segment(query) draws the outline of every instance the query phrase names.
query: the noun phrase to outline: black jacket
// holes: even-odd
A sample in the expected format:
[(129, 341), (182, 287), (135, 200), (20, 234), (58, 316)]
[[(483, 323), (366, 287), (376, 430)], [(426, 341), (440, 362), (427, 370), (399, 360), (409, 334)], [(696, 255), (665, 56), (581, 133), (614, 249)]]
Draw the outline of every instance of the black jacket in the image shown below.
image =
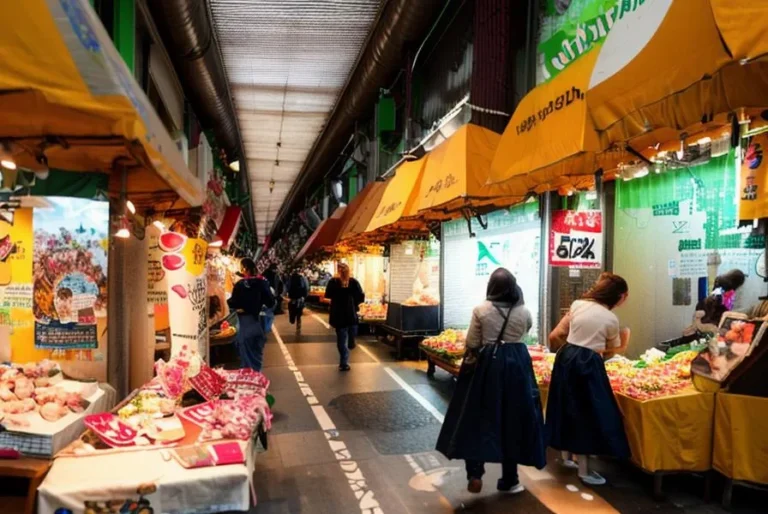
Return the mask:
[(358, 281), (353, 278), (350, 278), (348, 287), (343, 287), (339, 278), (332, 278), (326, 286), (325, 298), (331, 300), (329, 323), (335, 328), (343, 328), (356, 325), (358, 324), (358, 306), (365, 301), (365, 295)]
[(267, 280), (257, 277), (248, 278), (240, 280), (234, 287), (232, 295), (228, 302), (229, 308), (234, 309), (241, 310), (248, 314), (258, 317), (261, 311), (263, 306), (270, 308), (275, 305), (275, 299), (270, 290), (270, 286)]

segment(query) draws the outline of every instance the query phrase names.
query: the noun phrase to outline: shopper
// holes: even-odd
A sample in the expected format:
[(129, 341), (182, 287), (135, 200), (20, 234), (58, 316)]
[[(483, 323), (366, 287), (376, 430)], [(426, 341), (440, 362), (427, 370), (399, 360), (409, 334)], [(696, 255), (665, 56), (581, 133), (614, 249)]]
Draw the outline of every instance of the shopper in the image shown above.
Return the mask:
[(465, 459), (469, 492), (476, 493), (481, 491), (485, 462), (502, 463), (502, 476), (497, 485), (497, 490), (516, 494), (524, 490), (518, 479), (517, 465), (535, 466), (541, 470), (545, 465), (545, 451), (541, 402), (528, 350), (525, 344), (521, 342), (532, 326), (531, 314), (524, 304), (523, 294), (514, 277), (507, 269), (499, 268), (491, 275), (487, 288), (486, 300), (474, 309), (466, 339), (467, 353), (437, 443), (437, 450), (450, 459)]
[[(546, 426), (548, 445), (564, 453), (563, 465), (578, 469), (579, 478), (588, 485), (604, 485), (606, 479), (589, 469), (589, 455), (603, 455), (627, 459), (630, 453), (620, 413), (605, 368), (602, 356), (603, 352), (622, 353), (628, 344), (629, 330), (620, 328), (618, 319), (612, 310), (625, 302), (629, 295), (627, 282), (621, 277), (610, 273), (603, 273), (593, 287), (571, 306), (570, 310), (548, 337), (553, 346), (562, 346), (557, 353), (552, 374), (547, 405)], [(578, 463), (573, 461), (572, 455), (577, 455)]]
[(231, 297), (228, 301), (229, 307), (238, 311), (239, 328), (237, 339), (237, 345), (243, 367), (251, 368), (257, 371), (261, 371), (263, 362), (263, 355), (266, 336), (260, 321), (260, 315), (263, 307), (270, 308), (274, 305), (275, 299), (270, 289), (269, 283), (262, 277), (256, 275), (256, 264), (250, 259), (246, 258), (241, 260), (241, 274), (243, 278), (235, 284)]
[(272, 311), (273, 316), (282, 314), (282, 304), (283, 284), (280, 278), (277, 265), (273, 262), (264, 273), (264, 277), (268, 282), (273, 291), (276, 301), (274, 308)]
[(305, 303), (309, 293), (309, 282), (297, 267), (286, 281), (286, 287), (289, 300), (288, 306), (289, 316), (289, 320), (291, 324), (295, 323), (297, 332), (301, 331), (302, 317)]
[(701, 323), (708, 324), (719, 325), (722, 315), (726, 312), (734, 309), (736, 292), (745, 282), (746, 278), (744, 273), (738, 269), (732, 269), (726, 273), (717, 277), (714, 282), (714, 288), (710, 295), (697, 303), (696, 312), (702, 312), (705, 314), (700, 318)]
[(331, 301), (329, 323), (336, 330), (337, 338), (337, 345), (340, 357), (339, 371), (349, 371), (350, 367), (348, 363), (349, 355), (349, 350), (355, 348), (355, 338), (357, 331), (359, 305), (365, 301), (365, 295), (358, 281), (351, 277), (349, 266), (344, 263), (338, 263), (338, 274), (329, 281), (326, 287), (325, 297)]

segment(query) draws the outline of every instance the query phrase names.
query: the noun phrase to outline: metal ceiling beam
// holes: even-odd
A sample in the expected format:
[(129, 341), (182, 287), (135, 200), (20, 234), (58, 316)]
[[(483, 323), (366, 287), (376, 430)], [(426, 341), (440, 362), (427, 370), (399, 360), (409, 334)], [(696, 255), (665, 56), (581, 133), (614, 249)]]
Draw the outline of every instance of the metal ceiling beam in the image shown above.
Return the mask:
[(378, 21), (358, 62), (335, 106), (324, 131), (316, 141), (296, 181), (281, 207), (272, 230), (273, 237), (283, 228), (293, 212), (303, 208), (302, 201), (303, 194), (318, 181), (322, 179), (347, 142), (356, 120), (366, 115), (377, 99), (379, 90), (402, 65), (403, 50), (406, 45), (420, 40), (437, 14), (438, 9), (448, 0), (389, 0), (383, 9)]

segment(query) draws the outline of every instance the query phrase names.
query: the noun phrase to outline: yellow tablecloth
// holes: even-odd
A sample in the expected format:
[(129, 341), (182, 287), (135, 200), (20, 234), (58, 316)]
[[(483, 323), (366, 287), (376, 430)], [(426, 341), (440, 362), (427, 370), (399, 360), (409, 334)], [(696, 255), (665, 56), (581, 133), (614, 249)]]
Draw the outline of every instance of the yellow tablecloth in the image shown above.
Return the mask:
[(636, 400), (621, 394), (616, 395), (619, 407), (624, 417), (625, 430), (632, 453), (632, 461), (647, 472), (666, 471), (706, 471), (712, 468), (712, 450), (715, 403), (715, 395), (711, 393), (703, 393), (692, 390), (672, 396), (643, 401)]
[(722, 392), (717, 394), (715, 416), (713, 466), (717, 471), (730, 478), (761, 484), (768, 484), (768, 398), (737, 395)]

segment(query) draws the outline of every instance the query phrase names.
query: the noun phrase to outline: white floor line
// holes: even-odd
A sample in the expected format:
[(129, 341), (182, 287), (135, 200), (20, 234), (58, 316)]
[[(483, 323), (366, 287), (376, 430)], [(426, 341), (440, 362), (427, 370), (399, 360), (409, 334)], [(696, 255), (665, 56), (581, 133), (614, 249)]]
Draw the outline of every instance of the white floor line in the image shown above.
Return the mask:
[(310, 315), (317, 321), (327, 329), (331, 328), (329, 324), (323, 319), (319, 316), (313, 312), (309, 311), (312, 313)]
[(392, 369), (385, 366), (384, 370), (410, 395), (429, 412), (442, 424), (444, 421), (444, 415), (433, 405), (429, 401), (416, 391)]
[(380, 364), (380, 361), (369, 349), (362, 345), (358, 343), (356, 348), (359, 348), (371, 358), (375, 363)]
[(302, 393), (306, 398), (319, 425), (323, 431), (326, 439), (346, 478), (350, 487), (358, 502), (361, 514), (384, 514), (373, 492), (367, 484), (366, 480), (356, 461), (352, 460), (351, 453), (341, 438), (335, 425), (325, 410), (318, 402), (309, 385), (305, 382), (302, 374), (297, 368), (287, 347), (274, 326), (272, 331), (289, 368), (293, 373)]

